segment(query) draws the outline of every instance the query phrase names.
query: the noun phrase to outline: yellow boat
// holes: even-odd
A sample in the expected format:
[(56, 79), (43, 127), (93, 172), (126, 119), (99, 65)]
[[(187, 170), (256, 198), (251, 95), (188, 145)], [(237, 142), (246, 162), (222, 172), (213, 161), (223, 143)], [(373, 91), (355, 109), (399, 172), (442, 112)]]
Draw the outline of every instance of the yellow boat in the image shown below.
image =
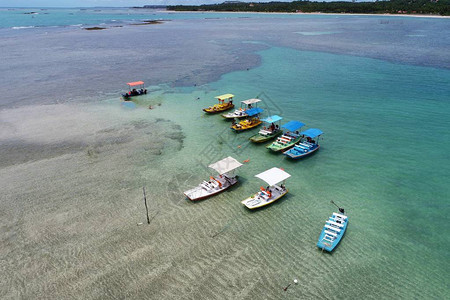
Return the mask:
[(232, 94), (225, 94), (223, 95), (217, 96), (214, 98), (218, 99), (219, 103), (214, 105), (207, 108), (204, 108), (203, 111), (207, 113), (213, 114), (228, 110), (234, 108), (233, 100), (231, 99), (235, 96)]
[(264, 110), (260, 108), (253, 108), (251, 109), (246, 111), (246, 113), (250, 117), (238, 123), (233, 122), (232, 126), (231, 124), (231, 129), (237, 132), (238, 132), (250, 129), (260, 125), (262, 122), (259, 118), (259, 114)]

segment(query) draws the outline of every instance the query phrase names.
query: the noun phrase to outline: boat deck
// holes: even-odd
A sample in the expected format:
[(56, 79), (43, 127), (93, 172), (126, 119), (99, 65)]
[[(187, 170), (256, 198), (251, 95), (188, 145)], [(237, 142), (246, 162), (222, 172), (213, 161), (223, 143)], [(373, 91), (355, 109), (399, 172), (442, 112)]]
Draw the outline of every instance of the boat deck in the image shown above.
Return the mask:
[(246, 117), (248, 116), (245, 110), (234, 110), (236, 111), (225, 114), (221, 115), (225, 118), (230, 118), (228, 119), (235, 118), (241, 118)]
[(195, 201), (196, 200), (201, 200), (209, 197), (219, 193), (227, 189), (236, 183), (237, 183), (236, 177), (229, 177), (225, 175), (219, 175), (212, 178), (208, 181), (204, 181), (196, 187), (185, 192), (184, 191), (184, 195), (191, 200)]
[(291, 133), (285, 133), (280, 137), (276, 138), (278, 139), (266, 148), (274, 151), (278, 151), (286, 149), (293, 146), (300, 138), (301, 137), (297, 134)]
[(344, 234), (348, 223), (348, 217), (339, 213), (334, 213), (326, 222), (319, 237), (319, 240), (317, 244), (318, 247), (329, 252), (333, 251), (336, 246), (338, 245)]
[(269, 204), (272, 203), (280, 198), (285, 195), (288, 191), (286, 188), (283, 188), (277, 185), (273, 185), (268, 189), (272, 192), (270, 196), (269, 193), (265, 191), (261, 191), (250, 197), (240, 202), (244, 204), (247, 208), (252, 209), (258, 208)]
[(314, 143), (302, 142), (298, 143), (294, 147), (283, 153), (289, 157), (294, 158), (298, 158), (306, 156), (313, 153), (314, 152), (319, 149), (319, 145)]

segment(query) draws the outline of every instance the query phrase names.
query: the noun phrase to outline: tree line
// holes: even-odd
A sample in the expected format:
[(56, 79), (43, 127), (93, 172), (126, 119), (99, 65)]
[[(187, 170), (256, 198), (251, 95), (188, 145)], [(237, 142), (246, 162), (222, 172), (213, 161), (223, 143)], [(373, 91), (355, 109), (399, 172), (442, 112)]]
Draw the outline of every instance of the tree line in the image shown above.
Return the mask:
[(180, 11), (215, 11), (238, 12), (303, 12), (308, 13), (312, 12), (335, 13), (382, 14), (396, 14), (400, 13), (409, 14), (426, 14), (441, 15), (445, 16), (450, 15), (450, 0), (393, 0), (389, 1), (363, 2), (346, 2), (342, 1), (336, 2), (320, 2), (304, 1), (282, 2), (273, 2), (263, 3), (251, 2), (229, 3), (225, 2), (220, 4), (202, 5), (193, 6), (191, 5), (179, 5), (167, 6), (167, 10)]

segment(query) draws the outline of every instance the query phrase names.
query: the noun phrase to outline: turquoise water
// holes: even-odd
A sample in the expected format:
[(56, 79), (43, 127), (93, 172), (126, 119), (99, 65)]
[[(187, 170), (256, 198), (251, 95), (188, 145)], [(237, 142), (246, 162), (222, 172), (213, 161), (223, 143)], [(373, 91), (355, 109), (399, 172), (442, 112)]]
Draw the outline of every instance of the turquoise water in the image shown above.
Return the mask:
[(0, 28), (24, 29), (34, 27), (44, 27), (84, 25), (95, 25), (104, 24), (115, 25), (146, 20), (159, 20), (220, 19), (253, 18), (288, 18), (292, 17), (309, 18), (322, 18), (322, 16), (308, 16), (282, 15), (247, 13), (235, 13), (229, 14), (208, 12), (204, 13), (177, 13), (154, 9), (113, 8), (49, 8), (45, 9), (39, 8), (0, 8)]
[[(445, 20), (394, 19), (388, 24), (371, 17), (343, 17), (340, 21), (330, 16), (306, 22), (291, 20), (207, 20), (169, 22), (157, 26), (139, 26), (102, 31), (56, 31), (47, 35), (17, 35), (3, 41), (8, 50), (3, 70), (27, 83), (22, 94), (28, 101), (4, 96), (0, 119), (2, 198), (0, 202), (0, 220), (3, 263), (0, 270), (7, 275), (0, 283), (0, 298), (27, 298), (240, 299), (416, 299), (448, 299), (449, 241), (446, 231), (448, 208), (450, 81), (448, 58), (442, 50), (447, 44)], [(241, 56), (251, 44), (264, 45), (260, 65), (244, 71), (230, 72), (208, 83), (181, 87), (172, 84), (148, 86), (150, 93), (137, 99), (135, 108), (121, 106), (118, 93), (102, 85), (95, 87), (105, 94), (94, 101), (64, 102), (70, 87), (82, 95), (85, 78), (111, 84), (120, 73), (110, 67), (126, 58), (143, 61), (139, 51), (161, 49), (162, 57), (181, 44), (169, 43), (182, 37), (170, 33), (181, 32), (194, 43), (219, 30), (235, 48), (232, 55)], [(235, 134), (219, 115), (205, 115), (201, 109), (215, 103), (214, 95), (235, 93), (235, 102), (259, 96), (267, 113), (283, 115), (285, 122), (296, 119), (325, 132), (319, 153), (300, 161), (291, 161), (247, 140), (255, 131)], [(182, 193), (210, 176), (209, 164), (230, 155), (241, 161), (251, 160), (239, 169), (240, 184), (229, 191), (201, 202), (191, 203)], [(282, 167), (293, 176), (286, 182), (290, 194), (265, 209), (250, 212), (240, 202), (264, 185), (254, 175), (274, 166)], [(326, 219), (335, 209), (330, 200), (345, 208), (350, 220), (345, 237), (333, 254), (321, 253), (315, 244)], [(217, 65), (201, 66), (205, 57), (195, 58), (187, 64), (175, 59), (177, 70), (153, 66), (161, 57), (143, 58), (145, 65), (135, 74), (127, 70), (126, 76), (153, 82), (141, 76), (148, 70), (157, 77), (173, 72), (169, 82), (176, 81), (179, 73), (194, 77), (215, 69)], [(287, 45), (324, 48), (362, 55), (378, 55), (393, 62), (401, 47), (402, 58), (416, 65), (429, 64), (440, 68), (409, 65), (368, 58), (281, 47)], [(54, 78), (71, 84), (45, 93), (62, 100), (50, 104), (38, 93)], [(147, 43), (136, 41), (136, 52), (124, 52), (120, 41), (128, 34), (145, 34)], [(151, 220), (150, 226), (135, 226), (145, 221), (141, 187), (146, 186)], [(73, 40), (81, 47), (91, 44), (101, 52), (73, 52)], [(49, 59), (47, 45), (53, 45), (61, 60)], [(21, 54), (30, 40), (34, 56)], [(285, 293), (282, 289), (296, 277), (300, 281)], [(222, 52), (203, 43), (206, 54)], [(86, 77), (80, 70), (94, 70), (96, 77)], [(102, 57), (110, 55), (114, 61), (101, 62)], [(48, 58), (41, 64), (33, 64), (41, 57)], [(184, 47), (185, 51), (200, 51), (194, 47)], [(156, 41), (165, 47), (155, 49)]]
[[(161, 108), (153, 112), (159, 116), (173, 120), (181, 125), (186, 136), (184, 147), (177, 157), (185, 157), (185, 165), (177, 167), (179, 160), (165, 162), (165, 169), (183, 169), (177, 172), (198, 172), (185, 186), (193, 186), (202, 178), (207, 178), (206, 170), (195, 165), (205, 166), (230, 154), (240, 160), (251, 159), (239, 172), (243, 179), (242, 185), (227, 194), (197, 205), (210, 205), (219, 211), (224, 204), (240, 216), (229, 230), (244, 235), (259, 235), (272, 245), (265, 250), (275, 255), (288, 256), (283, 263), (297, 265), (295, 272), (305, 280), (317, 280), (330, 285), (320, 287), (334, 297), (357, 298), (365, 296), (412, 298), (420, 292), (431, 298), (444, 298), (447, 294), (446, 286), (449, 265), (448, 254), (449, 238), (442, 231), (447, 222), (449, 189), (448, 184), (450, 139), (449, 134), (449, 118), (450, 71), (393, 64), (377, 60), (312, 52), (302, 52), (284, 48), (272, 48), (261, 53), (263, 61), (260, 67), (248, 71), (229, 73), (207, 87), (214, 90), (169, 95)], [(253, 132), (236, 135), (227, 128), (229, 124), (219, 116), (204, 116), (200, 109), (213, 102), (213, 95), (234, 92), (237, 101), (260, 95), (269, 111), (283, 115), (285, 121), (298, 120), (325, 132), (319, 153), (302, 161), (293, 161), (271, 153), (262, 145), (249, 144), (247, 139)], [(254, 175), (274, 166), (282, 167), (293, 176), (288, 181), (290, 195), (272, 207), (256, 212), (250, 212), (244, 209), (239, 202), (263, 185)], [(346, 235), (333, 255), (324, 255), (315, 249), (315, 243), (326, 218), (335, 208), (329, 201), (334, 201), (345, 208), (351, 220)], [(262, 221), (278, 230), (255, 228), (253, 223)], [(179, 194), (178, 199), (183, 205), (183, 196)], [(242, 228), (253, 227), (254, 233)], [(305, 283), (305, 289), (312, 288)], [(229, 201), (226, 205), (220, 201)]]

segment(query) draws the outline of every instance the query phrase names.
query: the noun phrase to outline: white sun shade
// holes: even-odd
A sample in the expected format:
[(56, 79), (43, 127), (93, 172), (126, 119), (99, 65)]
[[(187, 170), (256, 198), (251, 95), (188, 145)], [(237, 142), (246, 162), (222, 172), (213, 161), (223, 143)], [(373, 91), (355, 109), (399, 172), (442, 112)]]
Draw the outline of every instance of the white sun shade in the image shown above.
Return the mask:
[(290, 177), (291, 175), (284, 171), (278, 168), (274, 167), (261, 173), (254, 176), (263, 180), (271, 186), (276, 184)]
[(227, 157), (227, 158), (221, 160), (217, 162), (210, 165), (208, 166), (211, 168), (215, 170), (220, 174), (223, 174), (233, 170), (243, 165), (235, 159), (231, 157)]
[(257, 99), (247, 99), (249, 100), (245, 100), (241, 102), (247, 105), (257, 103), (263, 100)]

